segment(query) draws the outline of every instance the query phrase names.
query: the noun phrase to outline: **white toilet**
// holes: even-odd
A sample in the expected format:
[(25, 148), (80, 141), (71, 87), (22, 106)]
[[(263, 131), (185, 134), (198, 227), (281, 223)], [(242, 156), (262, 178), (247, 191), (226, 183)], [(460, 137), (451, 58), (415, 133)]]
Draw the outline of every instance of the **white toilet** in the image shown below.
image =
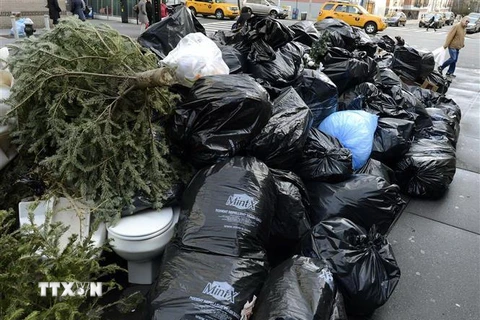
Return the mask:
[(139, 284), (152, 284), (160, 265), (161, 257), (165, 247), (173, 236), (175, 226), (179, 218), (180, 209), (168, 207), (160, 210), (150, 209), (134, 215), (121, 218), (118, 223), (107, 228), (108, 235), (113, 251), (128, 262), (128, 278), (130, 283)]

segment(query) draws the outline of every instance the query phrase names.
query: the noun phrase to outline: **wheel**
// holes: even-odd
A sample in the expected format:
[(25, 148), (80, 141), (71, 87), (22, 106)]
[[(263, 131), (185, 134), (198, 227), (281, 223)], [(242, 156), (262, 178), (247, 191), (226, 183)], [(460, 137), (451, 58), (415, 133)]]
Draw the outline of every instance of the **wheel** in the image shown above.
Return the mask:
[(396, 27), (399, 27), (400, 24), (398, 20), (395, 24)]
[(221, 9), (217, 9), (215, 12), (215, 15), (217, 19), (222, 19), (224, 18), (224, 14), (222, 10)]
[(377, 26), (375, 22), (371, 22), (371, 21), (365, 24), (364, 28), (367, 34), (373, 34), (377, 32)]
[(273, 11), (270, 11), (269, 15), (270, 17), (275, 19), (275, 17), (276, 19), (278, 14), (275, 10), (271, 10)]
[(196, 9), (192, 6), (190, 7), (189, 8), (193, 16), (196, 16), (197, 14)]

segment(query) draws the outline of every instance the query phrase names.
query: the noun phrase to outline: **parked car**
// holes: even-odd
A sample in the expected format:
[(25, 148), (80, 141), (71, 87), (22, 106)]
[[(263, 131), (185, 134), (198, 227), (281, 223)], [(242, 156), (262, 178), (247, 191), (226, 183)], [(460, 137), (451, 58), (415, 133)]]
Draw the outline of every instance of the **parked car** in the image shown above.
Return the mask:
[(455, 21), (456, 15), (452, 12), (446, 12), (444, 13), (445, 15), (445, 25), (452, 25)]
[(435, 16), (435, 27), (438, 28), (442, 28), (445, 24), (445, 20), (443, 14), (439, 13), (427, 13), (423, 15), (419, 22), (419, 27), (427, 27), (428, 23), (429, 24), (432, 17), (433, 16)]
[(469, 33), (475, 33), (480, 31), (480, 15), (478, 16), (470, 16), (470, 14), (467, 18), (469, 19), (469, 23), (467, 25), (466, 32)]
[(227, 3), (226, 0), (187, 0), (185, 5), (189, 8), (194, 16), (201, 14), (205, 17), (210, 15), (214, 15), (218, 19), (222, 19), (226, 17), (233, 19), (239, 15), (239, 9), (237, 5), (233, 3)]
[(389, 26), (405, 26), (406, 24), (407, 17), (406, 16), (403, 12), (394, 12), (386, 16), (386, 21)]
[(268, 15), (274, 18), (278, 18), (283, 19), (288, 16), (288, 10), (282, 8), (277, 5), (277, 3), (271, 0), (247, 0), (243, 2), (243, 7), (247, 7), (250, 13), (252, 13), (258, 16), (266, 16)]
[(387, 24), (382, 17), (375, 15), (369, 13), (366, 9), (359, 5), (345, 2), (327, 1), (322, 6), (317, 18), (317, 22), (328, 18), (335, 18), (343, 21), (352, 26), (360, 27), (365, 29), (366, 33), (371, 34), (387, 29)]

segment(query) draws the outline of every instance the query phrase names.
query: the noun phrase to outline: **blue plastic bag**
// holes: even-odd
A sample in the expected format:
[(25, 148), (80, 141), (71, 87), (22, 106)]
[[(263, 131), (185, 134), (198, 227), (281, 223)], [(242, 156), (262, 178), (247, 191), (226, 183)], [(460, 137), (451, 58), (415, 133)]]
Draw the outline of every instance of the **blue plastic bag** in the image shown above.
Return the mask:
[(347, 148), (351, 150), (353, 161), (353, 170), (361, 169), (369, 159), (372, 149), (374, 136), (378, 121), (378, 116), (364, 111), (356, 110), (348, 110), (333, 113), (323, 120), (319, 127), (321, 131), (337, 138), (345, 148)]
[[(24, 37), (26, 35), (25, 32), (25, 19), (23, 18), (20, 19), (15, 21), (15, 26), (17, 30), (18, 34), (20, 37)], [(10, 35), (13, 36), (14, 36), (14, 31), (13, 26), (10, 30)]]

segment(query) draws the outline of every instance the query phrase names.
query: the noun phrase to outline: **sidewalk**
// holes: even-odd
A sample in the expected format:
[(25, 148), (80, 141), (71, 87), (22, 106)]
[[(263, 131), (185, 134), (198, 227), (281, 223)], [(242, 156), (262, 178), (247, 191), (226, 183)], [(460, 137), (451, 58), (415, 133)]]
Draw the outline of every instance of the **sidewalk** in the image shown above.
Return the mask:
[[(456, 76), (446, 96), (453, 99), (462, 109), (461, 130), (457, 148), (457, 171), (449, 190), (442, 199), (434, 201), (411, 199), (390, 234), (389, 238), (402, 273), (399, 284), (389, 301), (375, 312), (370, 320), (480, 320), (480, 133), (480, 69), (457, 69)], [(88, 20), (94, 23), (108, 23), (120, 33), (137, 37), (141, 27), (133, 23), (126, 24), (113, 20)], [(143, 320), (140, 309), (127, 315), (109, 315), (107, 319)], [(0, 48), (14, 39), (2, 39), (1, 35), (8, 34), (9, 30), (0, 30)], [(129, 286), (126, 291), (146, 288)]]

